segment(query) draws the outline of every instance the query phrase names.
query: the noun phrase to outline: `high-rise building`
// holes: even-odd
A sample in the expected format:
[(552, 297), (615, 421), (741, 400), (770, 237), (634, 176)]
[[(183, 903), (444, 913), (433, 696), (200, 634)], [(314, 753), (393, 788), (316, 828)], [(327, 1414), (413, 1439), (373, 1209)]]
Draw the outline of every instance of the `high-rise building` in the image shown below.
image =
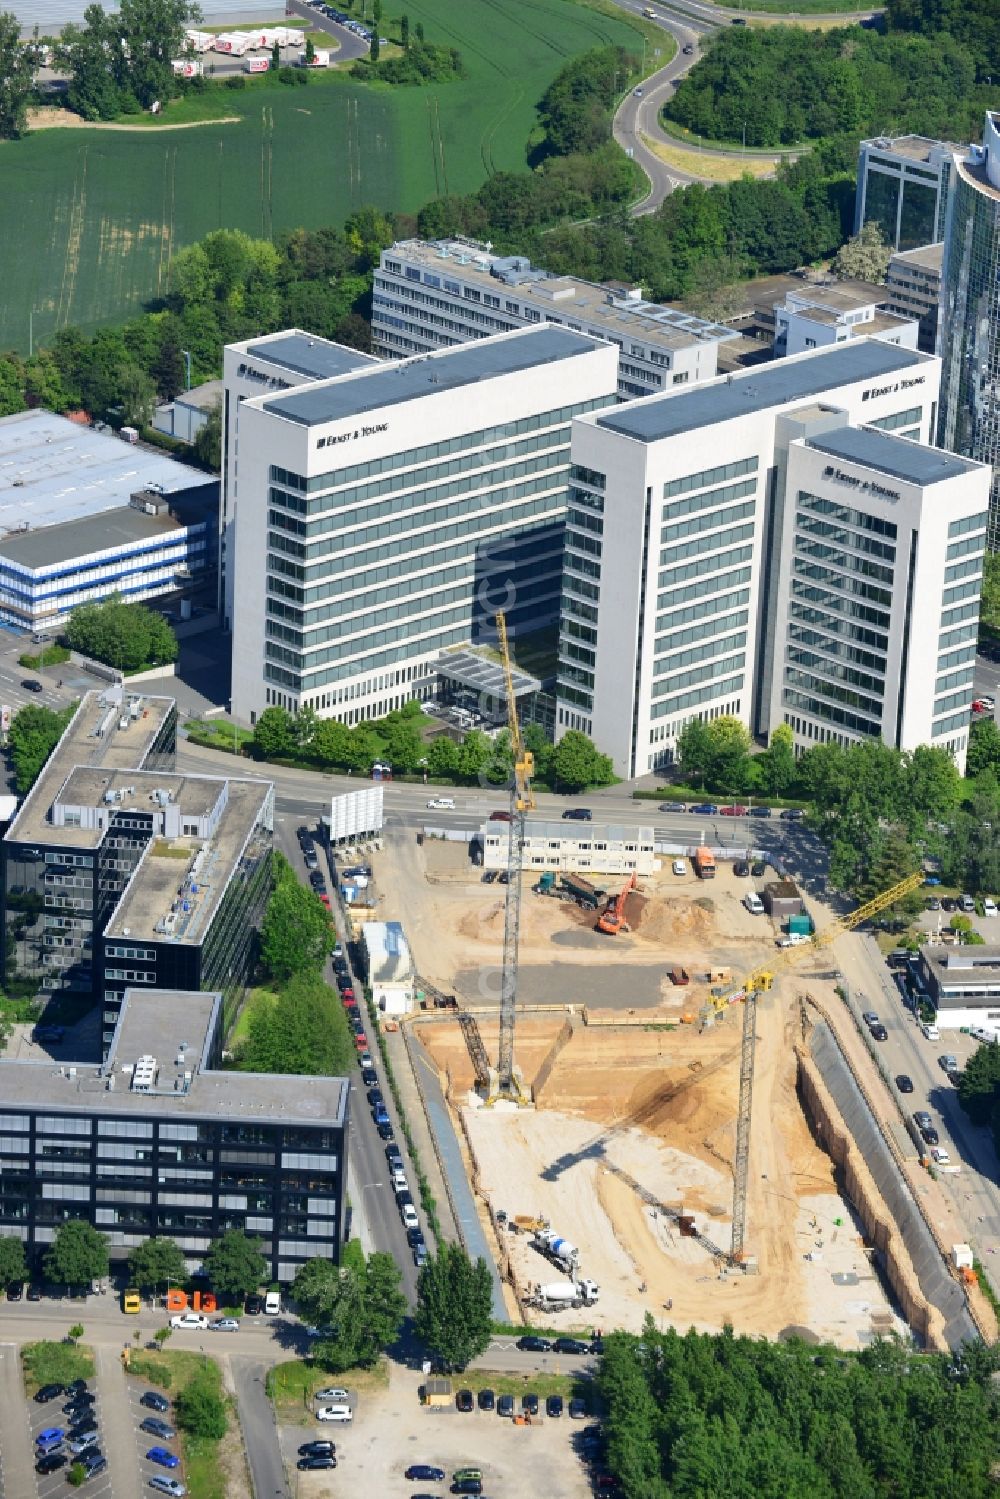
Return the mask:
[(552, 323), (613, 343), (619, 352), (618, 389), (623, 401), (715, 376), (719, 343), (738, 338), (731, 329), (680, 310), (648, 301), (639, 289), (602, 285), (536, 268), (524, 256), (496, 256), (488, 244), (456, 238), (430, 242), (414, 240), (400, 242), (383, 252), (373, 285), (372, 327), (375, 350), (386, 357), (412, 355), (542, 323)]
[(880, 137), (860, 143), (855, 210), (855, 234), (865, 223), (873, 221), (880, 226), (887, 244), (894, 250), (907, 250), (943, 239), (947, 198), (954, 154), (963, 148), (956, 145), (915, 135)]
[(927, 353), (934, 353), (936, 349), (944, 244), (940, 241), (910, 250), (896, 252), (890, 259), (886, 277), (885, 304), (887, 310), (903, 317), (916, 318), (919, 324), (918, 348)]
[(514, 636), (551, 628), (558, 618), (572, 417), (615, 402), (617, 350), (568, 329), (545, 325), (244, 400), (239, 415), (239, 498), (235, 536), (236, 578), (233, 638), (233, 709), (252, 724), (268, 706), (303, 707), (352, 723), (389, 711), (420, 692), (442, 651), (494, 637), (493, 616), (504, 607)]
[(975, 650), (987, 472), (925, 448), (934, 429), (940, 365), (935, 358), (872, 339), (859, 339), (698, 386), (578, 418), (574, 423), (557, 691), (557, 735), (575, 727), (593, 736), (624, 777), (638, 776), (670, 762), (687, 721), (733, 714), (759, 734), (789, 720), (801, 745), (829, 737), (843, 742), (877, 732), (906, 749), (922, 742), (947, 744), (962, 764), (966, 742), (967, 706)]
[(152, 1235), (175, 1239), (192, 1273), (201, 1270), (206, 1251), (227, 1230), (240, 1230), (261, 1243), (269, 1279), (290, 1283), (301, 1264), (317, 1256), (337, 1261), (343, 1232), (347, 1174), (349, 1086), (347, 1078), (256, 1074), (222, 1069), (224, 997), (216, 993), (131, 988), (125, 995), (104, 1063), (83, 1058), (56, 1066), (51, 1061), (0, 1059), (0, 1094), (5, 1126), (0, 1139), (0, 1233), (21, 1239), (35, 1273), (63, 1222), (81, 1217), (107, 1236), (112, 1264), (120, 1271), (130, 1251)]
[(78, 991), (101, 1007), (103, 1046), (109, 1046), (128, 986), (221, 990), (229, 1024), (253, 969), (256, 936), (270, 889), (273, 789), (269, 782), (224, 776), (179, 775), (173, 772), (176, 702), (114, 688), (88, 692), (1, 842), (4, 985), (8, 993)]
[(989, 549), (1000, 550), (1000, 290), (1000, 113), (986, 114), (983, 144), (954, 155), (945, 235), (938, 350), (942, 360), (941, 402), (938, 441), (945, 448), (992, 465), (994, 475), (988, 536)]

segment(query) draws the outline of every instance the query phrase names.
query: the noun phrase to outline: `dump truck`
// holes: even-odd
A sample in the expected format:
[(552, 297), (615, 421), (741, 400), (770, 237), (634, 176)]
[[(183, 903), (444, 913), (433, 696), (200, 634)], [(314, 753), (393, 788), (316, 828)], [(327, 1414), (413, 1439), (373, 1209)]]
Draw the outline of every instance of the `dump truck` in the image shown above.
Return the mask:
[(543, 1310), (557, 1310), (563, 1308), (577, 1308), (583, 1306), (591, 1306), (598, 1300), (599, 1286), (591, 1280), (582, 1280), (577, 1282), (567, 1281), (537, 1285), (530, 1298), (533, 1305)]
[(716, 868), (714, 855), (709, 849), (700, 845), (693, 853), (692, 862), (697, 876), (701, 879), (715, 878)]
[(606, 897), (606, 891), (596, 887), (581, 875), (573, 873), (560, 875), (560, 887), (572, 898), (576, 900), (581, 904), (596, 910)]
[(546, 1229), (535, 1234), (532, 1241), (534, 1247), (559, 1268), (568, 1273), (575, 1268), (579, 1259), (579, 1251), (577, 1247), (550, 1229)]

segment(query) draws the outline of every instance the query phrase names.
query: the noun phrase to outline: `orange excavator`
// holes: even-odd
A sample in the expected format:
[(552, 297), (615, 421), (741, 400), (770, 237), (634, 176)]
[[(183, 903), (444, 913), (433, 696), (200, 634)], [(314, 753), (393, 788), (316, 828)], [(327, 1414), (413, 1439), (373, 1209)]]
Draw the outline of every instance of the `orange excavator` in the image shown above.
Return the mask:
[(596, 924), (595, 929), (610, 935), (616, 935), (623, 931), (631, 930), (625, 920), (625, 908), (628, 895), (637, 887), (637, 875), (633, 872), (630, 879), (612, 903), (610, 903)]

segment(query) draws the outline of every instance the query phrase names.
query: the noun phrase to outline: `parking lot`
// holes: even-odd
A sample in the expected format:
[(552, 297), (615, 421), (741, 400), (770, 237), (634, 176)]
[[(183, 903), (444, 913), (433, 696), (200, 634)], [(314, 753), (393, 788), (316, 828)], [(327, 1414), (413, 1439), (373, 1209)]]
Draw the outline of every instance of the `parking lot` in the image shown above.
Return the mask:
[[(137, 1463), (142, 1490), (148, 1491), (152, 1478), (159, 1476), (173, 1479), (183, 1485), (183, 1473), (179, 1458), (180, 1451), (172, 1405), (169, 1396), (163, 1396), (168, 1406), (167, 1410), (151, 1408), (142, 1404), (142, 1397), (152, 1390), (158, 1397), (164, 1394), (143, 1379), (130, 1375), (127, 1380), (128, 1402), (130, 1422), (135, 1435)], [(146, 1453), (160, 1448), (178, 1459), (177, 1467), (168, 1467), (147, 1458)], [(163, 1423), (163, 1429), (156, 1431), (142, 1430), (142, 1422)]]
[[(373, 1493), (390, 1499), (447, 1493), (457, 1469), (470, 1466), (483, 1470), (482, 1493), (490, 1499), (521, 1499), (526, 1492), (551, 1499), (581, 1499), (593, 1493), (592, 1472), (582, 1458), (583, 1430), (590, 1422), (547, 1418), (544, 1399), (530, 1425), (517, 1425), (493, 1411), (458, 1412), (453, 1396), (448, 1405), (435, 1409), (420, 1405), (419, 1390), (425, 1379), (418, 1372), (393, 1365), (388, 1388), (350, 1401), (355, 1414), (351, 1425), (327, 1425), (318, 1421), (280, 1427), (282, 1453), (296, 1493), (303, 1499), (331, 1499), (336, 1495)], [(328, 1439), (336, 1444), (336, 1472), (296, 1472), (297, 1450), (305, 1442)], [(406, 1469), (415, 1464), (429, 1464), (445, 1471), (446, 1480), (406, 1480)]]
[[(66, 1459), (49, 1474), (36, 1474), (36, 1489), (39, 1499), (52, 1499), (67, 1492), (67, 1471), (73, 1462), (87, 1456), (74, 1451), (80, 1444), (69, 1439), (72, 1432), (90, 1423), (87, 1417), (73, 1414), (65, 1409), (73, 1397), (68, 1392), (42, 1404), (30, 1399), (26, 1407), (36, 1461), (40, 1450), (38, 1439), (43, 1431), (60, 1431), (63, 1439), (52, 1445), (53, 1456)], [(89, 1408), (93, 1417), (92, 1424), (98, 1434), (94, 1446), (106, 1457), (104, 1438), (104, 1404), (98, 1379), (86, 1381), (85, 1391), (95, 1398)], [(105, 1499), (113, 1493), (111, 1462), (86, 1482), (87, 1499)]]

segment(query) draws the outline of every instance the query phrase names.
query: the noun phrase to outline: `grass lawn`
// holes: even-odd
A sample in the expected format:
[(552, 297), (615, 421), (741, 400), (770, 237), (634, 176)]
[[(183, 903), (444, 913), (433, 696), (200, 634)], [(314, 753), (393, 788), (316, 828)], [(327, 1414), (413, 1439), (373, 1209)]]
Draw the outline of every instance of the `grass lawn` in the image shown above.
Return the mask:
[(94, 1378), (95, 1362), (91, 1349), (85, 1345), (48, 1341), (25, 1344), (21, 1352), (26, 1390), (29, 1397), (33, 1396), (40, 1387), (49, 1383), (67, 1384), (78, 1378), (89, 1379)]
[(273, 989), (262, 987), (252, 989), (241, 1008), (235, 1024), (226, 1042), (226, 1050), (236, 1050), (246, 1036), (250, 1021), (256, 1010), (263, 1005), (273, 1005), (277, 997)]
[(293, 1360), (276, 1364), (267, 1375), (267, 1392), (274, 1404), (278, 1422), (311, 1425), (315, 1406), (313, 1398), (314, 1391), (329, 1385), (337, 1385), (362, 1395), (388, 1386), (388, 1364), (384, 1357), (374, 1369), (356, 1369), (343, 1374), (332, 1375), (311, 1361)]
[[(235, 1415), (230, 1408), (228, 1412), (229, 1431), (221, 1443), (180, 1432), (183, 1455), (183, 1476), (191, 1499), (226, 1499), (227, 1494), (234, 1491), (228, 1481), (227, 1466), (223, 1461), (223, 1448), (239, 1430)], [(156, 1353), (144, 1351), (133, 1353), (128, 1372), (139, 1375), (170, 1394), (173, 1399), (204, 1367), (210, 1371), (218, 1393), (223, 1394), (220, 1367), (213, 1359), (192, 1352), (166, 1350)]]
[(234, 752), (234, 745), (242, 746), (253, 741), (253, 732), (224, 719), (214, 719), (206, 721), (192, 720), (185, 725), (185, 731), (188, 737), (193, 743), (229, 752)]
[(452, 1381), (454, 1390), (469, 1389), (475, 1392), (485, 1388), (492, 1389), (496, 1395), (509, 1394), (519, 1397), (524, 1392), (533, 1392), (541, 1399), (554, 1395), (562, 1395), (567, 1401), (571, 1398), (581, 1398), (588, 1401), (588, 1409), (592, 1411), (595, 1400), (594, 1384), (588, 1376), (556, 1373), (533, 1374), (497, 1373), (487, 1370), (477, 1369), (454, 1375)]
[[(19, 142), (0, 143), (0, 200), (5, 205), (0, 270), (6, 293), (0, 304), (0, 348), (27, 348), (30, 311), (36, 343), (48, 343), (58, 329), (72, 324), (88, 328), (136, 313), (147, 299), (164, 294), (171, 254), (221, 226), (269, 237), (288, 227), (337, 224), (363, 204), (412, 211), (437, 194), (469, 192), (496, 170), (525, 170), (526, 141), (536, 124), (536, 104), (555, 74), (576, 54), (612, 42), (641, 52), (641, 36), (630, 18), (566, 0), (495, 0), (486, 10), (449, 0), (385, 0), (385, 25), (395, 32), (402, 12), (424, 25), (428, 41), (460, 49), (467, 76), (450, 82), (417, 88), (363, 84), (340, 72), (311, 74), (308, 87), (286, 87), (264, 75), (241, 90), (218, 89), (207, 96), (217, 117), (233, 116), (239, 122), (164, 132), (153, 122), (123, 131), (66, 128), (38, 131)], [(164, 110), (163, 124), (205, 118), (205, 96), (194, 95)]]
[(679, 144), (672, 147), (641, 132), (642, 143), (659, 159), (669, 166), (694, 176), (716, 182), (727, 182), (738, 181), (745, 175), (760, 178), (775, 175), (774, 161), (756, 156), (749, 156), (735, 160), (702, 153), (695, 148)]

